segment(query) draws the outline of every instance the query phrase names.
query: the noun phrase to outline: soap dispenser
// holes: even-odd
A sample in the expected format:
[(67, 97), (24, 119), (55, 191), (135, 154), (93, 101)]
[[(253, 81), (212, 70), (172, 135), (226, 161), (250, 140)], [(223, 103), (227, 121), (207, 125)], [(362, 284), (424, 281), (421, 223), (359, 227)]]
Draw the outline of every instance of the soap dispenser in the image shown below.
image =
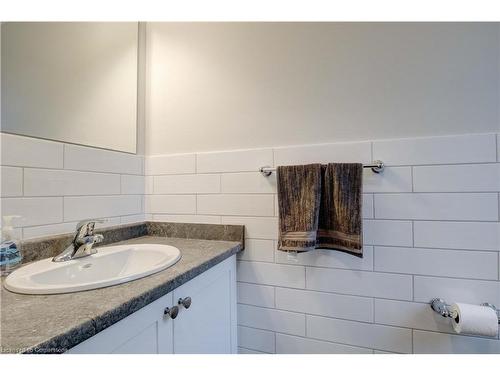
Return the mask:
[(16, 238), (14, 229), (12, 225), (12, 219), (19, 217), (21, 217), (16, 215), (3, 216), (4, 224), (1, 231), (0, 265), (0, 276), (5, 276), (12, 272), (16, 268), (20, 265), (22, 259), (19, 239)]

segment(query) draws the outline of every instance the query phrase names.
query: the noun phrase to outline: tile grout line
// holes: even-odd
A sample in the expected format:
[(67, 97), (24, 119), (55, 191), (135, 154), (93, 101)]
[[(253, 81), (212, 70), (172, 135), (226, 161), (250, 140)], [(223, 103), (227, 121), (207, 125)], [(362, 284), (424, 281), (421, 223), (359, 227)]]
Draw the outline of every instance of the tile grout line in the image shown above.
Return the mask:
[(500, 156), (499, 152), (500, 148), (499, 145), (500, 137), (500, 133), (497, 133), (495, 137), (496, 154), (496, 160), (499, 161), (500, 161)]
[(412, 294), (412, 299), (410, 299), (414, 302), (416, 302), (415, 299), (415, 275), (412, 275), (412, 286), (411, 290)]
[(411, 192), (415, 192), (415, 187), (414, 170), (414, 166), (411, 166), (410, 169), (411, 186)]
[(65, 208), (65, 202), (66, 200), (64, 196), (61, 197), (62, 201), (62, 221), (64, 222), (66, 221)]
[(414, 354), (414, 330), (412, 327), (411, 332), (411, 353)]
[[(375, 219), (376, 218), (375, 209), (376, 211), (375, 200), (375, 194), (372, 194), (372, 204), (373, 216), (372, 214), (373, 218), (371, 219)], [(362, 219), (363, 221), (363, 218)]]
[(303, 315), (305, 316), (304, 321), (305, 327), (304, 332), (304, 336), (307, 337), (308, 337), (308, 332), (307, 328), (308, 324), (307, 325), (308, 319), (308, 314), (306, 313)]
[(372, 302), (372, 319), (373, 319), (372, 321), (375, 325), (376, 323), (376, 298), (374, 297), (371, 298)]
[(413, 219), (411, 222), (411, 230), (412, 242), (411, 240), (412, 244), (412, 248), (415, 248), (415, 227)]
[(375, 264), (376, 250), (375, 246), (373, 246), (372, 253), (372, 259), (371, 270), (369, 271), (374, 272), (375, 272)]
[(63, 144), (62, 162), (63, 162), (62, 165), (62, 169), (65, 170), (66, 164), (65, 158), (66, 150), (66, 146), (67, 145)]
[(21, 186), (22, 194), (22, 195), (20, 196), (25, 197), (25, 168), (23, 168), (25, 167), (21, 168), (22, 176)]

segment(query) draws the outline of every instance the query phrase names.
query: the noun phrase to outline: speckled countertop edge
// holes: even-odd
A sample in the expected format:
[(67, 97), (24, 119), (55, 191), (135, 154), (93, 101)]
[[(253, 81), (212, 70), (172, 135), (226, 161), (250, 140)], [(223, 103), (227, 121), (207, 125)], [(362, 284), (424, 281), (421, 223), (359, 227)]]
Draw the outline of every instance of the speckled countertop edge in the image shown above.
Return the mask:
[[(141, 241), (155, 239), (155, 242), (178, 245), (184, 258), (183, 244), (189, 243), (191, 258), (196, 258), (195, 249), (198, 244), (202, 247), (215, 247), (214, 253), (208, 256), (205, 254), (206, 259), (192, 267), (188, 267), (179, 272), (176, 268), (179, 263), (165, 270), (147, 277), (108, 288), (96, 289), (96, 293), (104, 289), (124, 287), (137, 285), (147, 279), (159, 278), (161, 281), (129, 299), (110, 309), (94, 314), (89, 314), (88, 320), (84, 313), (78, 324), (73, 325), (69, 324), (64, 332), (42, 340), (36, 344), (23, 347), (18, 345), (14, 348), (2, 345), (0, 349), (0, 353), (61, 353), (93, 336), (108, 327), (175, 289), (205, 271), (242, 250), (244, 245), (240, 242), (229, 241), (186, 239), (160, 237), (142, 236), (118, 243), (140, 243)], [(173, 276), (161, 279), (161, 275), (170, 272)], [(73, 293), (76, 299), (79, 293)]]

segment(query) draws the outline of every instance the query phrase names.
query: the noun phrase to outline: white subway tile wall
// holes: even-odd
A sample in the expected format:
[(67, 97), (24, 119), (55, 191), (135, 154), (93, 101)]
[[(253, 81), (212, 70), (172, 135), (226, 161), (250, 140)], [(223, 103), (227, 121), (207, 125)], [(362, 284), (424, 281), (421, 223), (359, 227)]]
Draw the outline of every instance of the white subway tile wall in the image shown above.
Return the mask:
[(24, 168), (24, 196), (67, 196), (120, 194), (121, 184), (119, 174), (112, 174), (72, 171), (43, 169)]
[(429, 221), (414, 221), (414, 235), (416, 247), (432, 247), (450, 249), (487, 250), (494, 251), (500, 248), (500, 222), (451, 222)]
[(394, 272), (411, 274), (416, 275), (428, 275), (477, 279), (498, 280), (498, 268), (496, 262), (498, 255), (494, 252), (483, 252), (475, 251), (428, 249), (400, 247), (375, 247), (375, 271), (384, 272)]
[(422, 166), (413, 168), (414, 191), (419, 192), (496, 192), (500, 191), (500, 164), (496, 163), (489, 164), (450, 165), (428, 166)]
[(276, 290), (276, 308), (284, 310), (306, 313), (317, 315), (369, 322), (373, 321), (373, 298), (360, 297), (340, 294), (327, 293), (303, 290), (277, 287)]
[(213, 194), (209, 195), (197, 195), (197, 213), (209, 215), (262, 216), (274, 216), (274, 195), (254, 194)]
[(425, 220), (452, 220), (457, 221), (461, 220), (478, 221), (493, 221), (498, 219), (498, 194), (494, 193), (401, 193), (399, 194), (379, 194), (375, 195), (374, 203), (375, 207), (375, 218), (380, 219), (402, 219)]
[(276, 353), (279, 354), (372, 354), (373, 350), (369, 349), (324, 341), (276, 333)]
[(258, 352), (269, 353), (275, 353), (276, 347), (275, 336), (275, 332), (245, 327), (240, 325), (238, 328), (238, 344), (240, 348), (241, 348)]
[(74, 232), (78, 220), (89, 218), (101, 218), (107, 221), (100, 226), (109, 226), (132, 222), (143, 221), (146, 217), (143, 206), (145, 185), (144, 174), (144, 157), (118, 152), (73, 145), (22, 136), (0, 133), (1, 149), (1, 215), (22, 215), (14, 221), (17, 233), (24, 239)]
[(124, 216), (132, 214), (140, 214), (142, 210), (142, 197), (139, 195), (115, 195), (113, 196), (90, 196), (64, 197), (64, 217), (65, 221), (75, 221), (82, 220), (93, 217), (101, 217)]
[(391, 273), (383, 273), (367, 271), (359, 271), (342, 269), (331, 269), (316, 267), (306, 267), (306, 279), (307, 289), (320, 291), (340, 293), (362, 296), (406, 300), (412, 300), (412, 276), (410, 275)]
[(199, 215), (182, 215), (184, 214), (173, 215), (153, 214), (151, 218), (152, 220), (159, 221), (167, 222), (188, 223), (213, 224), (221, 224), (221, 216)]
[(265, 308), (243, 304), (238, 304), (238, 320), (239, 324), (248, 327), (270, 330), (277, 332), (286, 333), (298, 336), (305, 336), (306, 327), (305, 316), (304, 314), (297, 313), (276, 309)]
[[(499, 208), (500, 134), (486, 134), (313, 145), (190, 154), (139, 156), (6, 134), (2, 134), (2, 215), (21, 214), (23, 218), (14, 222), (17, 230), (25, 239), (72, 231), (77, 221), (86, 217), (105, 217), (110, 225), (146, 220), (245, 225), (246, 250), (238, 255), (239, 353), (500, 353), (500, 339), (455, 335), (447, 321), (431, 311), (428, 302), (433, 297), (471, 303), (490, 302), (500, 306), (500, 227)], [(389, 166), (379, 176), (365, 169), (363, 204), (364, 258), (358, 258), (339, 251), (321, 250), (291, 256), (276, 249), (278, 234), (276, 176), (264, 177), (258, 171), (259, 167), (319, 162), (369, 162), (378, 158)]]
[(49, 141), (3, 133), (1, 133), (1, 164), (11, 166), (49, 168), (54, 168), (63, 169), (63, 164), (64, 143)]
[(235, 172), (254, 172), (262, 166), (271, 166), (273, 163), (273, 149), (257, 149), (255, 150), (242, 150), (227, 152), (212, 152), (196, 154), (196, 169), (197, 173)]
[(145, 199), (145, 207), (147, 213), (156, 214), (166, 213), (177, 214), (196, 214), (196, 195), (147, 195)]
[(247, 349), (242, 347), (238, 347), (238, 349), (237, 353), (240, 354), (270, 354), (268, 353), (262, 352), (255, 350)]
[(155, 194), (179, 194), (212, 193), (220, 193), (220, 176), (213, 174), (189, 174), (185, 175), (166, 175), (154, 176), (153, 187)]
[(243, 260), (248, 260), (268, 262), (274, 262), (274, 255), (275, 243), (273, 240), (253, 239), (247, 239), (245, 245), (245, 251), (238, 254), (238, 259)]
[[(474, 303), (489, 302), (500, 305), (500, 222), (499, 218), (500, 174), (500, 140), (496, 134), (467, 135), (325, 144), (177, 155), (150, 156), (146, 161), (146, 214), (157, 220), (231, 224), (244, 224), (246, 228), (246, 250), (238, 255), (239, 351), (243, 353), (323, 353), (500, 352), (500, 339), (454, 335), (448, 321), (431, 311), (428, 302), (432, 297), (442, 297), (448, 300)], [(265, 178), (258, 171), (259, 167), (322, 162), (369, 162), (379, 158), (388, 166), (381, 175), (364, 170), (363, 216), (364, 220), (364, 258), (358, 258), (339, 251), (321, 250), (291, 256), (276, 249), (278, 234), (276, 175)]]
[(396, 165), (401, 166), (447, 164), (459, 164), (480, 163), (497, 162), (495, 134), (478, 134), (474, 135), (465, 135), (417, 138), (373, 141), (373, 156), (374, 160), (381, 160), (387, 165), (391, 166)]
[(410, 329), (367, 323), (359, 322), (348, 320), (328, 318), (320, 316), (307, 315), (307, 336), (313, 338), (345, 344), (394, 352), (403, 353), (412, 353), (412, 332)]
[(286, 147), (274, 148), (274, 159), (276, 166), (283, 165), (318, 163), (327, 163), (332, 161), (345, 162), (357, 162), (366, 163), (371, 162), (371, 142), (345, 142), (347, 143), (326, 144)]
[(187, 174), (196, 172), (196, 163), (195, 154), (177, 154), (175, 155), (157, 155), (148, 157), (145, 162), (145, 175), (154, 175), (177, 174)]
[(1, 183), (1, 193), (0, 191), (2, 197), (14, 197), (23, 195), (23, 169), (16, 167), (4, 167), (0, 167)]
[(90, 147), (64, 144), (64, 169), (107, 172), (123, 174), (143, 175), (144, 169), (144, 161), (142, 157), (132, 154), (107, 150), (98, 149)]
[(489, 339), (472, 337), (460, 335), (452, 335), (440, 334), (429, 331), (414, 330), (413, 335), (413, 347), (414, 353), (421, 354), (453, 354), (457, 353), (476, 354), (496, 354), (500, 353), (500, 340), (496, 339)]
[(373, 270), (373, 246), (363, 246), (363, 258), (356, 257), (344, 252), (327, 250), (328, 249), (318, 249), (312, 252), (299, 253), (296, 257), (290, 257), (286, 252), (275, 250), (275, 255), (276, 263), (282, 263), (296, 265), (303, 265), (319, 267), (339, 268), (357, 270)]
[(250, 305), (273, 308), (275, 307), (275, 288), (270, 286), (253, 284), (239, 282), (237, 288), (238, 302), (243, 304)]

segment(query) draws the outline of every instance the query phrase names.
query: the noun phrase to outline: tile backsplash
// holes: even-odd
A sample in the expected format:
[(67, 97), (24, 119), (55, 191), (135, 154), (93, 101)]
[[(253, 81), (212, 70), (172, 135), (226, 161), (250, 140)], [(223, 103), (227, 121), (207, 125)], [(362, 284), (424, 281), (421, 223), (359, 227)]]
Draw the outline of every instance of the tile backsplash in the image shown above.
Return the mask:
[(141, 156), (21, 136), (1, 133), (1, 207), (2, 215), (22, 215), (13, 222), (19, 236), (26, 239), (55, 234), (73, 232), (78, 221), (87, 218), (102, 218), (107, 220), (102, 226), (108, 226), (144, 220), (144, 158)]
[[(73, 231), (77, 221), (89, 217), (108, 218), (107, 226), (149, 219), (174, 222), (244, 224), (246, 231), (246, 250), (238, 255), (239, 346), (242, 353), (500, 353), (500, 339), (455, 335), (447, 321), (431, 311), (428, 302), (433, 297), (472, 303), (490, 302), (500, 307), (500, 134), (486, 134), (341, 143), (171, 155), (140, 156), (1, 133), (2, 215), (19, 214), (24, 218), (15, 222), (19, 235), (28, 238)], [(363, 216), (364, 220), (364, 258), (360, 259), (337, 251), (321, 250), (300, 254), (295, 258), (276, 250), (278, 230), (276, 176), (264, 177), (257, 170), (262, 166), (342, 161), (367, 163), (379, 159), (388, 166), (381, 175), (364, 170)]]
[[(148, 156), (145, 165), (145, 213), (155, 220), (209, 223), (244, 224), (246, 228), (246, 250), (240, 254), (238, 263), (239, 343), (241, 353), (500, 353), (500, 340), (454, 334), (448, 321), (432, 312), (428, 304), (430, 299), (438, 296), (448, 300), (474, 303), (489, 302), (500, 305), (500, 224), (499, 220), (500, 170), (499, 140), (497, 134), (469, 135), (339, 143), (217, 152)], [(262, 166), (342, 161), (367, 163), (378, 159), (384, 161), (387, 167), (381, 175), (364, 170), (364, 258), (360, 259), (341, 252), (322, 250), (299, 254), (296, 259), (276, 250), (278, 229), (277, 213), (276, 176), (264, 177), (257, 170)]]

